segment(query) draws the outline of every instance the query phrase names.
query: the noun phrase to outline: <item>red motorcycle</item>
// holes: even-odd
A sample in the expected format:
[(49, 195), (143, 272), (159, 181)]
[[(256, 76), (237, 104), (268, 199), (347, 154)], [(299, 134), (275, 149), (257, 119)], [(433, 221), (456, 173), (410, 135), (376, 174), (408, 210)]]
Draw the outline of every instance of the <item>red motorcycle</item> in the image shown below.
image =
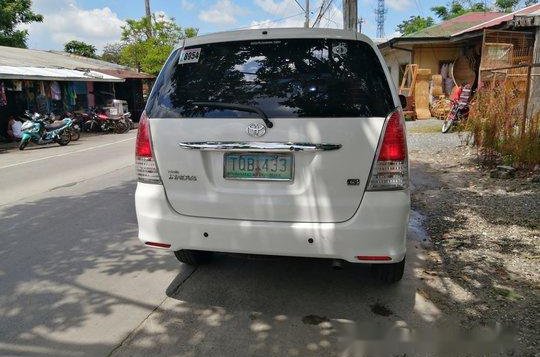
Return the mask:
[(451, 130), (453, 126), (457, 125), (458, 123), (467, 119), (469, 115), (469, 103), (472, 96), (472, 88), (470, 84), (467, 84), (461, 87), (458, 87), (457, 91), (452, 95), (453, 99), (453, 105), (451, 110), (447, 118), (444, 122), (442, 126), (442, 133), (447, 133)]
[(102, 111), (99, 112), (95, 109), (90, 109), (88, 112), (90, 118), (85, 122), (83, 127), (86, 132), (113, 132), (119, 134), (128, 132), (130, 128), (123, 116), (115, 118), (111, 117)]

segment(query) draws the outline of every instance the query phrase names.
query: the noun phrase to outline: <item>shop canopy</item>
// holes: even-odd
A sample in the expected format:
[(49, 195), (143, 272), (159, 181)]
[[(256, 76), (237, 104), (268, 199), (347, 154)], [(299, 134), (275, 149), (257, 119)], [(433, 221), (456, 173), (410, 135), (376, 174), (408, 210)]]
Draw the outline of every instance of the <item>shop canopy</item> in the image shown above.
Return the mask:
[(125, 79), (102, 73), (92, 70), (78, 70), (58, 68), (30, 67), (0, 66), (0, 79), (23, 80), (34, 80), (57, 81), (70, 81), (93, 82), (124, 82)]

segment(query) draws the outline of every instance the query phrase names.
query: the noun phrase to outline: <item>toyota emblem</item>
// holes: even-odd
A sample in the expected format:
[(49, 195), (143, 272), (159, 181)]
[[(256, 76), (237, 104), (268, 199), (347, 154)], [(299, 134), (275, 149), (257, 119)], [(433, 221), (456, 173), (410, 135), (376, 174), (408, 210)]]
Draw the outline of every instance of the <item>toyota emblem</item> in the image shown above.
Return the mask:
[(266, 133), (266, 128), (263, 124), (257, 123), (250, 123), (247, 128), (247, 134), (253, 137), (261, 137), (265, 135)]

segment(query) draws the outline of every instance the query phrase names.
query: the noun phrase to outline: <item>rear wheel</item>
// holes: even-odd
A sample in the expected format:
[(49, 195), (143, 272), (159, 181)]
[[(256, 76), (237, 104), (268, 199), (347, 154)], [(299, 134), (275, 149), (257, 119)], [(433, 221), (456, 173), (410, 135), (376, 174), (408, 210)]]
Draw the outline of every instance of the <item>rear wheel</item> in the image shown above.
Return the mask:
[(71, 141), (75, 141), (79, 140), (80, 136), (80, 132), (78, 130), (74, 129), (70, 129), (70, 131)]
[(25, 139), (21, 140), (21, 141), (19, 145), (19, 150), (24, 150), (25, 148), (28, 144), (29, 140), (23, 140)]
[(211, 261), (212, 256), (212, 252), (205, 251), (189, 250), (180, 250), (173, 252), (178, 260), (183, 263), (194, 266), (202, 265), (207, 263)]
[(71, 140), (71, 134), (69, 130), (63, 130), (59, 135), (59, 137), (57, 141), (60, 146), (64, 146), (68, 145)]
[(386, 264), (373, 264), (371, 268), (373, 276), (378, 280), (384, 283), (390, 284), (399, 282), (403, 278), (405, 263), (405, 259), (398, 263)]
[(83, 130), (86, 132), (95, 132), (99, 131), (99, 124), (94, 120), (88, 120), (90, 121), (86, 121), (83, 125)]
[(116, 122), (115, 129), (115, 133), (120, 134), (127, 133), (125, 132), (129, 131), (129, 128), (126, 123), (120, 120)]

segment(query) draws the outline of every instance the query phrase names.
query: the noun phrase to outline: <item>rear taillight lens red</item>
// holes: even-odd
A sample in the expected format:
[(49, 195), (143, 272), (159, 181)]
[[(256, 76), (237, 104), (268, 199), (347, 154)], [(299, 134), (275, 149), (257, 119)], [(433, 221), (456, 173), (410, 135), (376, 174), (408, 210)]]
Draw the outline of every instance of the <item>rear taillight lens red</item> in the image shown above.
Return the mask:
[(156, 163), (153, 155), (150, 130), (150, 122), (145, 112), (144, 111), (140, 118), (136, 142), (136, 166), (138, 181), (143, 183), (158, 184), (162, 184)]
[(397, 110), (391, 113), (387, 119), (382, 139), (380, 142), (376, 157), (372, 167), (371, 174), (368, 186), (368, 191), (393, 190), (402, 190), (408, 188), (408, 158), (404, 118), (401, 110)]
[(145, 112), (143, 112), (140, 119), (139, 123), (137, 136), (136, 143), (136, 157), (152, 157), (152, 150), (150, 136), (149, 121), (147, 116)]
[(388, 121), (379, 154), (378, 161), (402, 161), (406, 159), (407, 151), (404, 124), (402, 121), (400, 112), (397, 111), (392, 113)]

